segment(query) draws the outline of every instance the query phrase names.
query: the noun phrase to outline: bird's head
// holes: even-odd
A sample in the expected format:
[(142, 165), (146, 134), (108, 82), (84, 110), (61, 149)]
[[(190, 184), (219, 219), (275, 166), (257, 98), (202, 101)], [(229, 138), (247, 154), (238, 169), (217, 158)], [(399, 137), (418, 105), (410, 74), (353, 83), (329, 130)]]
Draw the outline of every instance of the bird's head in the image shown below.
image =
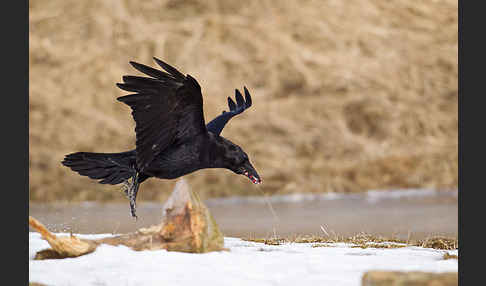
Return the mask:
[(250, 179), (254, 184), (259, 184), (263, 182), (257, 172), (250, 162), (247, 154), (243, 151), (241, 147), (235, 144), (228, 140), (223, 138), (224, 146), (223, 158), (224, 162), (225, 168), (232, 170), (236, 174), (244, 175)]

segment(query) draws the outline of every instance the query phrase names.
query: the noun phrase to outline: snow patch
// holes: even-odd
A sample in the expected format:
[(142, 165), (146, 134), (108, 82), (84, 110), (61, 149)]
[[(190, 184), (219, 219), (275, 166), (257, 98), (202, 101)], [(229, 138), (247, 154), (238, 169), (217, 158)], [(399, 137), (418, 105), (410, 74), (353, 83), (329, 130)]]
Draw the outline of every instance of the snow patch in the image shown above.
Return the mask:
[[(458, 263), (456, 259), (443, 259), (444, 252), (457, 255), (457, 251), (449, 251), (412, 247), (386, 249), (376, 248), (351, 248), (349, 244), (337, 243), (330, 247), (312, 247), (313, 243), (285, 243), (281, 245), (268, 245), (229, 237), (225, 238), (225, 246), (231, 250), (226, 251), (197, 254), (173, 252), (162, 250), (137, 252), (123, 246), (100, 245), (95, 252), (80, 257), (57, 260), (32, 260), (36, 252), (49, 247), (48, 243), (41, 239), (40, 234), (31, 232), (29, 236), (29, 281), (52, 285), (194, 285), (194, 280), (200, 285), (360, 285), (362, 275), (369, 270), (423, 271), (440, 272), (457, 271)], [(81, 238), (94, 239), (111, 236), (111, 234), (77, 235)]]

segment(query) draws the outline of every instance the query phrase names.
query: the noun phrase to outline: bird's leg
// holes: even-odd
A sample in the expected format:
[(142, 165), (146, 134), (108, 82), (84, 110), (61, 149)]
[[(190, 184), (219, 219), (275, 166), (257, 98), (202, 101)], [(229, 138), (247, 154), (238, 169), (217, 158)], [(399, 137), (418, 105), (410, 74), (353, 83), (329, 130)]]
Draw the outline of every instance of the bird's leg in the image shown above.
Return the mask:
[(131, 216), (137, 219), (136, 212), (136, 198), (138, 191), (139, 187), (138, 176), (138, 172), (134, 172), (136, 173), (129, 179), (124, 182), (123, 189), (125, 193), (125, 194), (129, 200), (130, 206), (130, 210)]

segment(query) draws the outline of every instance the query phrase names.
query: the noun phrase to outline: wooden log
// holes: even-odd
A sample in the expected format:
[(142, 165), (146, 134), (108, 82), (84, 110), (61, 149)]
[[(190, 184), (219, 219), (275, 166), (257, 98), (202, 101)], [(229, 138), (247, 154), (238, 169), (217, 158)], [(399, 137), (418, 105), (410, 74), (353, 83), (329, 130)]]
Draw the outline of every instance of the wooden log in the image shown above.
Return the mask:
[(414, 271), (410, 272), (390, 271), (367, 271), (362, 278), (362, 286), (387, 286), (391, 285), (396, 286), (453, 286), (458, 285), (458, 273), (456, 272), (437, 273)]
[(176, 184), (173, 192), (163, 208), (161, 223), (147, 228), (142, 228), (135, 232), (116, 236), (93, 240), (80, 239), (74, 236), (64, 237), (53, 235), (36, 219), (29, 217), (29, 225), (37, 230), (52, 248), (38, 252), (35, 259), (45, 259), (75, 257), (93, 252), (99, 244), (124, 245), (138, 251), (164, 249), (171, 251), (193, 252), (197, 253), (224, 250), (223, 236), (209, 211), (196, 193), (192, 192), (184, 179), (180, 179)]
[(29, 215), (29, 225), (41, 233), (42, 237), (48, 242), (52, 249), (48, 249), (41, 251), (37, 253), (35, 259), (62, 258), (71, 257), (75, 257), (89, 253), (93, 252), (96, 248), (98, 244), (97, 242), (86, 240), (82, 240), (72, 235), (68, 237), (62, 237), (56, 236), (49, 232), (45, 227), (45, 226), (35, 219)]

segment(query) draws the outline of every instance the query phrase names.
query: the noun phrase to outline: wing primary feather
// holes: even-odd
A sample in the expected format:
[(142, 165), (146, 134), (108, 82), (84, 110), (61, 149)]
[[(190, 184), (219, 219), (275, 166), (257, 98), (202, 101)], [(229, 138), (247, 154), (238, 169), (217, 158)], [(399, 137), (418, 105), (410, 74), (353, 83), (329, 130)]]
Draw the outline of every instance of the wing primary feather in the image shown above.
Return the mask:
[(127, 75), (122, 77), (124, 83), (131, 83), (139, 85), (148, 86), (160, 85), (162, 81), (161, 80), (147, 77), (133, 76)]
[(238, 89), (236, 89), (235, 92), (235, 97), (237, 104), (238, 107), (241, 108), (239, 107), (244, 107), (245, 102), (242, 95)]
[(132, 84), (124, 83), (116, 83), (116, 86), (121, 89), (127, 91), (133, 92), (137, 92), (140, 91), (140, 87), (136, 86)]
[(137, 101), (149, 99), (152, 97), (150, 96), (152, 95), (139, 93), (140, 94), (131, 94), (123, 96), (117, 98), (117, 100), (124, 103), (129, 104)]
[(188, 83), (190, 83), (186, 85), (191, 89), (190, 91), (196, 94), (200, 93), (201, 92), (201, 88), (199, 84), (191, 75), (187, 74), (186, 78), (185, 79), (184, 84)]
[(166, 63), (159, 59), (155, 57), (153, 57), (153, 58), (159, 66), (160, 66), (166, 71), (177, 79), (181, 81), (183, 81), (185, 78), (186, 77), (175, 68)]
[(166, 79), (167, 77), (171, 77), (170, 75), (166, 73), (148, 66), (136, 62), (130, 61), (129, 63), (137, 70), (141, 72), (154, 78), (162, 79)]
[(236, 105), (234, 101), (230, 98), (232, 97), (228, 97), (228, 106), (231, 112), (232, 111), (236, 109)]
[(245, 100), (246, 104), (245, 102), (245, 108), (249, 108), (252, 104), (252, 101), (251, 96), (247, 88), (245, 87), (247, 86), (244, 86)]

